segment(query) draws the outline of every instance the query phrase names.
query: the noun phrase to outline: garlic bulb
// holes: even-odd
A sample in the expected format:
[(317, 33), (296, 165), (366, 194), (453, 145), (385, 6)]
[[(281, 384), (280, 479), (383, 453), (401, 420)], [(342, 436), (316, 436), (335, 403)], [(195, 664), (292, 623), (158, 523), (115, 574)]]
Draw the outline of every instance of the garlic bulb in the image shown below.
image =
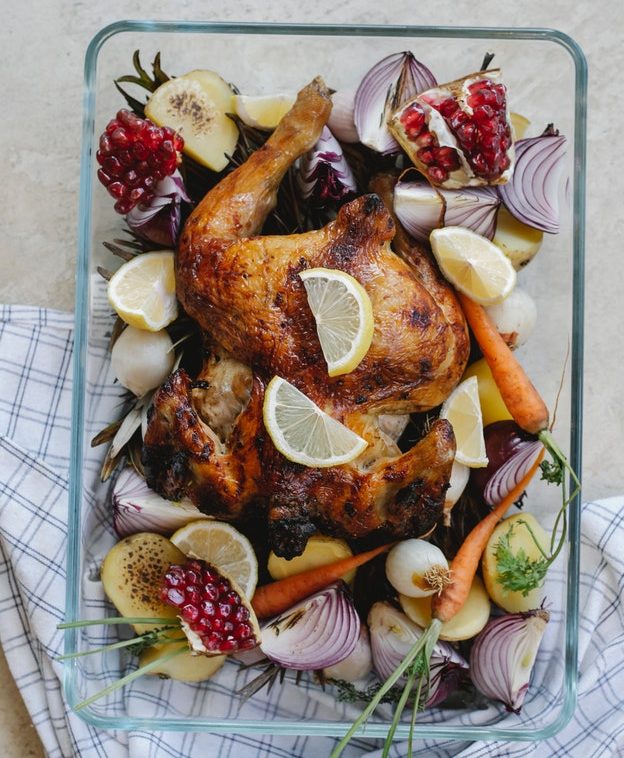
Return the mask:
[(442, 590), (450, 582), (450, 573), (447, 559), (439, 548), (424, 540), (418, 539), (410, 539), (401, 542), (389, 551), (386, 561), (386, 575), (389, 581), (398, 592), (409, 597), (426, 597)]
[(166, 330), (151, 332), (133, 327), (128, 325), (115, 342), (111, 352), (111, 365), (116, 377), (121, 384), (139, 397), (160, 385), (167, 378), (173, 367), (175, 359), (173, 344)]
[(549, 614), (544, 608), (525, 612), (509, 614), (491, 620), (477, 637), (470, 654), (470, 667), (471, 677), (476, 687), (484, 694), (503, 703), (508, 711), (519, 713), (521, 709), (528, 689), (530, 677), (541, 641), (549, 619)]
[(211, 518), (201, 512), (187, 499), (176, 502), (166, 500), (150, 489), (143, 478), (132, 468), (128, 467), (121, 472), (115, 483), (112, 496), (114, 529), (121, 538), (141, 531), (169, 535), (178, 529), (193, 521)]

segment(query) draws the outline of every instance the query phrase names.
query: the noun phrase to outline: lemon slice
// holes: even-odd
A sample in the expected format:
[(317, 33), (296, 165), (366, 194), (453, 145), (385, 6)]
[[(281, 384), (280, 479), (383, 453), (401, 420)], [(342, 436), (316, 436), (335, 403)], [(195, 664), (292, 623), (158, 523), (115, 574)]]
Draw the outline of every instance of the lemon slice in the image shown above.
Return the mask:
[(264, 424), (277, 450), (289, 460), (306, 466), (323, 468), (343, 464), (353, 460), (367, 447), (367, 442), (345, 426), (325, 413), (300, 391), (281, 377), (275, 376), (266, 388), (263, 409)]
[(174, 253), (169, 250), (138, 255), (121, 266), (110, 279), (108, 286), (108, 298), (111, 305), (119, 316), (128, 324), (137, 328), (155, 332), (161, 330), (176, 319), (178, 314), (178, 307), (175, 290)]
[(342, 271), (333, 269), (315, 268), (299, 273), (306, 290), (309, 305), (315, 319), (317, 331), (323, 354), (327, 363), (329, 376), (337, 376), (351, 372), (358, 366), (368, 351), (373, 338), (374, 322), (371, 301), (366, 291), (356, 279)]
[(264, 96), (234, 95), (234, 102), (235, 112), (244, 123), (255, 128), (266, 130), (271, 130), (275, 128), (283, 117), (292, 107), (296, 99), (294, 95), (286, 94), (277, 94)]
[(516, 281), (516, 273), (510, 261), (500, 248), (484, 237), (466, 228), (457, 226), (451, 226), (432, 230), (430, 240), (433, 252), (443, 274), (452, 285), (476, 302), (482, 305), (490, 305), (501, 301), (512, 291)]
[(440, 413), (440, 418), (447, 419), (453, 427), (456, 440), (456, 452), (455, 459), (462, 464), (474, 468), (485, 467), (488, 462), (485, 446), (482, 417), (478, 391), (478, 380), (474, 375), (460, 383), (443, 404)]
[(258, 566), (254, 550), (248, 539), (229, 524), (217, 521), (202, 521), (190, 522), (175, 532), (169, 540), (187, 556), (205, 561), (211, 564), (219, 571), (236, 582), (248, 599), (252, 597), (256, 587), (258, 578)]

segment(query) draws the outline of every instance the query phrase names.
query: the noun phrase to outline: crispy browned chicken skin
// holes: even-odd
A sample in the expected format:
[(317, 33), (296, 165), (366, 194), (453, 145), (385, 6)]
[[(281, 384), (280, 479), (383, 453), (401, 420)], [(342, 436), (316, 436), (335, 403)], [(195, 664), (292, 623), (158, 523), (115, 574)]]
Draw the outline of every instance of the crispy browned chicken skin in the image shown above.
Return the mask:
[[(186, 494), (202, 509), (224, 518), (240, 518), (246, 510), (267, 503), (274, 551), (288, 557), (299, 554), (314, 529), (356, 538), (381, 528), (398, 537), (427, 533), (440, 517), (455, 450), (454, 437), (448, 421), (436, 421), (421, 442), (404, 454), (379, 425), (379, 414), (401, 414), (428, 410), (440, 404), (459, 381), (467, 362), (469, 343), (462, 312), (450, 288), (443, 281), (426, 251), (419, 249), (396, 225), (382, 198), (391, 199), (393, 178), (380, 177), (376, 191), (343, 206), (334, 221), (318, 231), (295, 235), (255, 236), (275, 204), (278, 185), (291, 164), (315, 144), (332, 108), (328, 90), (319, 78), (302, 90), (294, 106), (264, 146), (208, 193), (186, 223), (180, 242), (176, 266), (178, 296), (188, 314), (209, 334), (215, 348), (198, 384), (179, 371), (155, 395), (143, 454), (149, 484), (169, 498)], [(294, 384), (326, 411), (365, 438), (370, 446), (353, 463), (327, 469), (308, 468), (288, 462), (273, 446), (262, 427), (261, 404), (263, 385), (276, 373)], [(299, 272), (319, 266), (341, 269), (357, 278), (371, 298), (376, 327), (370, 351), (350, 375), (329, 378)], [(219, 419), (213, 410), (217, 397), (225, 408)], [(389, 247), (394, 237), (399, 256)]]

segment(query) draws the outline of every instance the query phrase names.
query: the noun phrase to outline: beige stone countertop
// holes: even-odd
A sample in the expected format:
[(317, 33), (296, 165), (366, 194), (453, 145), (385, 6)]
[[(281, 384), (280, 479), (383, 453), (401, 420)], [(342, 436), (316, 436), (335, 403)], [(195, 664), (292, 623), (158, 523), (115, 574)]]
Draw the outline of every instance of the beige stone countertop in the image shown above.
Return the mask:
[[(555, 27), (571, 35), (585, 51), (589, 64), (589, 128), (588, 137), (585, 392), (583, 480), (586, 500), (624, 492), (624, 468), (620, 460), (624, 438), (621, 367), (624, 352), (622, 234), (624, 223), (622, 156), (622, 72), (624, 68), (624, 4), (620, 1), (525, 0), (521, 2), (446, 0), (429, 3), (395, 0), (383, 4), (375, 0), (318, 0), (312, 4), (289, 0), (240, 1), (192, 0), (165, 2), (57, 0), (5, 3), (0, 34), (0, 68), (3, 72), (4, 102), (1, 124), (0, 176), (3, 184), (0, 207), (0, 302), (32, 304), (67, 309), (73, 308), (82, 102), (82, 73), (85, 48), (97, 30), (113, 21), (125, 18), (346, 23)], [(42, 749), (3, 659), (0, 663), (0, 752), (4, 758), (43, 755)]]

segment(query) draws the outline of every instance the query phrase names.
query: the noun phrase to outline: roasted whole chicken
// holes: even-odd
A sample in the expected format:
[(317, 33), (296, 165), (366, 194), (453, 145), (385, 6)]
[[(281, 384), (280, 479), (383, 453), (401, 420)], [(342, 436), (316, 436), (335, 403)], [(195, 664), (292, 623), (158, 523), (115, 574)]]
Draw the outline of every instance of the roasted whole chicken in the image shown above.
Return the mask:
[[(149, 485), (170, 500), (186, 495), (204, 511), (223, 519), (239, 520), (253, 513), (267, 513), (271, 546), (279, 556), (292, 557), (302, 552), (308, 537), (317, 530), (354, 539), (378, 530), (398, 537), (422, 535), (433, 528), (441, 515), (455, 450), (454, 436), (449, 422), (437, 419), (417, 444), (402, 455), (396, 442), (405, 415), (438, 407), (458, 383), (468, 359), (469, 341), (464, 317), (452, 291), (442, 279), (430, 257), (400, 229), (390, 213), (393, 177), (378, 176), (370, 193), (342, 206), (335, 220), (323, 228), (303, 234), (272, 236), (259, 235), (266, 217), (275, 205), (279, 184), (290, 166), (316, 143), (331, 110), (329, 91), (319, 78), (300, 91), (297, 101), (262, 148), (210, 190), (188, 219), (180, 241), (176, 262), (177, 294), (185, 310), (205, 332), (205, 363), (199, 375), (192, 378), (183, 370), (176, 371), (154, 396), (142, 457)], [(262, 424), (263, 389), (275, 374), (289, 380), (325, 411), (367, 440), (368, 448), (351, 464), (315, 470), (290, 462), (275, 449)], [(299, 272), (320, 266), (347, 271), (363, 285), (371, 299), (375, 321), (374, 337), (368, 354), (351, 374), (329, 378)]]

